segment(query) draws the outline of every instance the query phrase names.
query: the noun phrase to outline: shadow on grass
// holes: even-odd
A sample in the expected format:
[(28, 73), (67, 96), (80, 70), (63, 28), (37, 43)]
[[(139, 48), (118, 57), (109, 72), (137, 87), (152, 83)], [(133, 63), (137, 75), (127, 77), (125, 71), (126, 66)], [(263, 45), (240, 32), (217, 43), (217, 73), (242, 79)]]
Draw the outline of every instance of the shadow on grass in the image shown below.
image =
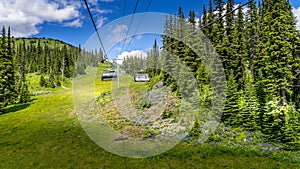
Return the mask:
[(18, 104), (7, 107), (6, 110), (1, 114), (0, 112), (0, 115), (11, 113), (12, 113), (25, 109), (31, 105), (35, 99), (31, 99), (30, 102), (26, 103)]

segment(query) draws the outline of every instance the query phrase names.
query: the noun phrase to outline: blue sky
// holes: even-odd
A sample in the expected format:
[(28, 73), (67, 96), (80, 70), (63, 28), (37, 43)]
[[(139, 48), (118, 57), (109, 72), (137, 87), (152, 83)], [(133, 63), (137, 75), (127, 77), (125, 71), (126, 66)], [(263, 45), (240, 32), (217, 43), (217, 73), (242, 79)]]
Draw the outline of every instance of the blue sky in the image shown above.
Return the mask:
[[(76, 46), (85, 44), (88, 40), (95, 32), (84, 4), (84, 0), (6, 0), (0, 2), (0, 25), (11, 26), (12, 34), (17, 37), (42, 37), (58, 39)], [(132, 14), (136, 1), (137, 0), (126, 0), (126, 8), (123, 12), (125, 0), (88, 0), (93, 15), (98, 27), (100, 30), (104, 27), (108, 25), (122, 17), (124, 12), (125, 16)], [(179, 6), (182, 6), (187, 17), (189, 10), (194, 10), (199, 18), (200, 17), (204, 4), (208, 5), (208, 0), (152, 0), (152, 2), (148, 12), (156, 12), (172, 14), (176, 14)], [(131, 46), (127, 50), (138, 50), (144, 48), (150, 48), (154, 38), (159, 37), (158, 35), (149, 35), (143, 36), (136, 36)], [(300, 0), (289, 0), (294, 9), (294, 14), (300, 18)], [(140, 0), (137, 9), (137, 13), (145, 12), (146, 7), (150, 0)], [(236, 3), (243, 3), (247, 0), (236, 1)], [(153, 18), (151, 22), (155, 23), (155, 18)], [(300, 28), (300, 22), (297, 26)], [(147, 43), (147, 45), (141, 45)]]

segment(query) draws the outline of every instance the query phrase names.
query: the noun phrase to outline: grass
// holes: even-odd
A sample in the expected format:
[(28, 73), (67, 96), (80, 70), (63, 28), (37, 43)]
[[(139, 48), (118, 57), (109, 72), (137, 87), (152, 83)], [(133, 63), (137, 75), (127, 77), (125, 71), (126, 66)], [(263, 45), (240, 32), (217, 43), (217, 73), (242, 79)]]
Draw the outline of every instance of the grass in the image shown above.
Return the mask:
[[(150, 168), (212, 168), (234, 168), (241, 169), (245, 168), (249, 169), (254, 168), (299, 168), (300, 164), (285, 159), (275, 158), (274, 156), (262, 153), (256, 151), (237, 148), (229, 148), (224, 146), (212, 145), (201, 145), (195, 146), (181, 143), (169, 151), (160, 155), (148, 158), (138, 159), (120, 157), (105, 151), (94, 143), (85, 133), (81, 127), (73, 110), (73, 100), (72, 91), (60, 88), (49, 94), (34, 96), (31, 103), (20, 108), (11, 109), (9, 113), (0, 116), (0, 169), (9, 169), (56, 168), (72, 169), (115, 168), (119, 169), (126, 168)], [(102, 82), (96, 79), (96, 90), (98, 93), (109, 90), (110, 82)]]

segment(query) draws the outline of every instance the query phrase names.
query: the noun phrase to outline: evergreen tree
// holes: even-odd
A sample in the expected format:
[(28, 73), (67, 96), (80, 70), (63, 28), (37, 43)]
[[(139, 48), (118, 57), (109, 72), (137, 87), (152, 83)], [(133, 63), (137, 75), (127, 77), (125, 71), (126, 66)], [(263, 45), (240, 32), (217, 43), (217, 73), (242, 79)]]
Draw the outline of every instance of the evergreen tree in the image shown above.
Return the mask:
[(298, 37), (294, 44), (293, 61), (292, 65), (293, 83), (291, 87), (292, 87), (292, 93), (293, 91), (292, 98), (292, 102), (293, 102), (296, 109), (296, 110), (300, 108), (300, 35), (298, 35)]
[(260, 42), (258, 47), (259, 53), (258, 57), (256, 58), (255, 65), (254, 69), (262, 72), (267, 89), (269, 93), (275, 93), (280, 100), (280, 105), (282, 106), (286, 104), (286, 100), (288, 91), (288, 87), (292, 82), (292, 73), (290, 67), (292, 59), (293, 45), (293, 41), (295, 41), (296, 35), (296, 31), (295, 27), (294, 18), (289, 3), (284, 0), (272, 1), (274, 0), (265, 0), (263, 4), (263, 19), (262, 21)]
[[(217, 11), (216, 18), (218, 20), (213, 27), (212, 39), (211, 39), (218, 53), (222, 56), (223, 53), (222, 48), (225, 32), (224, 24), (224, 20), (222, 18), (221, 20), (224, 10), (224, 4), (223, 0), (215, 0), (216, 8), (216, 13)], [(227, 65), (225, 63), (224, 67), (226, 70)]]
[(207, 23), (211, 25), (208, 25), (205, 29), (204, 27), (203, 31), (205, 34), (210, 40), (211, 41), (213, 42), (213, 38), (215, 35), (213, 31), (214, 24), (212, 24), (215, 18), (215, 15), (213, 9), (213, 0), (210, 0), (209, 3), (209, 7), (207, 19)]
[[(202, 18), (199, 19), (199, 25), (198, 23), (199, 29), (207, 25), (208, 23), (207, 16), (207, 12), (205, 4), (203, 7)], [(208, 34), (208, 30), (205, 28), (203, 28), (202, 31), (206, 36)]]
[(246, 72), (245, 83), (245, 87), (244, 99), (245, 103), (242, 109), (242, 121), (241, 125), (245, 128), (249, 130), (256, 130), (260, 129), (259, 112), (259, 106), (258, 99), (256, 95), (256, 92), (254, 84), (253, 78), (250, 73), (251, 72), (247, 70)]
[(246, 51), (247, 45), (247, 41), (245, 37), (245, 31), (244, 18), (243, 9), (240, 5), (238, 9), (237, 17), (234, 24), (235, 25), (233, 39), (233, 49), (234, 51), (231, 56), (229, 62), (232, 67), (233, 70), (236, 77), (236, 81), (238, 84), (238, 90), (242, 90), (244, 87), (244, 83), (245, 71), (247, 67), (247, 49)]
[(150, 76), (154, 76), (158, 74), (159, 72), (158, 64), (159, 54), (159, 50), (158, 48), (156, 38), (153, 45), (153, 47), (150, 52), (148, 58), (147, 57), (148, 61), (147, 62), (150, 75)]
[(229, 74), (227, 82), (227, 94), (225, 103), (224, 112), (222, 116), (221, 121), (228, 125), (232, 125), (236, 126), (240, 123), (240, 119), (237, 119), (238, 115), (240, 112), (239, 103), (238, 105), (239, 97), (237, 87), (237, 83), (236, 83), (234, 75), (232, 70), (228, 72), (230, 73)]
[(23, 40), (19, 51), (20, 63), (20, 71), (19, 88), (18, 87), (19, 95), (19, 103), (25, 103), (29, 101), (30, 99), (30, 95), (27, 82), (26, 79), (26, 62), (25, 64), (26, 56), (26, 47), (24, 39)]
[(6, 34), (6, 30), (4, 26), (3, 25), (2, 31), (2, 35), (0, 45), (0, 114), (4, 112), (7, 105), (14, 103), (17, 96), (17, 94), (15, 88), (15, 83), (14, 70), (11, 45), (7, 43), (11, 43), (10, 30), (7, 37)]
[[(219, 43), (217, 51), (220, 51), (222, 62), (224, 66), (226, 73), (227, 77), (228, 77), (230, 69), (234, 71), (234, 75), (236, 75), (237, 71), (238, 58), (236, 54), (235, 48), (236, 48), (234, 41), (238, 39), (234, 39), (236, 31), (235, 33), (234, 28), (234, 13), (232, 13), (234, 3), (233, 0), (228, 0), (226, 6), (226, 18), (225, 34), (224, 39), (221, 35), (220, 38), (221, 42)], [(221, 17), (221, 15), (217, 16), (220, 17)], [(223, 45), (222, 43), (223, 41)]]
[(257, 48), (259, 37), (258, 31), (259, 15), (258, 10), (256, 6), (256, 2), (252, 0), (249, 0), (249, 8), (247, 11), (247, 13), (248, 19), (246, 19), (246, 23), (247, 41), (248, 61), (248, 69), (252, 71), (253, 75), (254, 73), (253, 64), (255, 56), (257, 55)]
[(286, 112), (285, 120), (285, 124), (283, 129), (284, 131), (284, 136), (282, 142), (286, 144), (285, 145), (284, 148), (288, 150), (300, 150), (300, 114), (295, 109), (292, 105), (287, 105), (285, 112)]

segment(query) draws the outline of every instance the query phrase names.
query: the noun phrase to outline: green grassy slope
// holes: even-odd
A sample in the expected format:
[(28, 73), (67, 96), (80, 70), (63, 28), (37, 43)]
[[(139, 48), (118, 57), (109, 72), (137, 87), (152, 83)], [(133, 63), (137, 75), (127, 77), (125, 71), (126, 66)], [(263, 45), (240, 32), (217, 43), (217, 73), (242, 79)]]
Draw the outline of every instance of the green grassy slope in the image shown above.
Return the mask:
[(49, 38), (15, 38), (15, 43), (17, 47), (17, 44), (22, 43), (23, 39), (24, 39), (25, 43), (28, 45), (32, 43), (33, 44), (37, 46), (38, 42), (38, 40), (40, 40), (40, 44), (43, 46), (45, 44), (46, 44), (50, 47), (53, 48), (54, 46), (59, 47), (63, 47), (61, 46), (66, 45), (71, 46), (71, 45), (59, 40)]
[[(90, 140), (81, 127), (73, 110), (73, 101), (72, 90), (60, 88), (49, 94), (34, 96), (32, 102), (27, 106), (11, 108), (9, 113), (0, 116), (0, 169), (16, 169), (20, 168), (24, 169), (41, 168), (61, 168), (65, 169), (70, 168), (86, 169), (99, 168), (138, 168), (203, 168), (235, 168), (239, 169), (246, 168), (299, 168), (300, 164), (290, 162), (284, 159), (278, 159), (249, 150), (244, 150), (235, 148), (231, 149), (226, 147), (211, 145), (192, 146), (184, 143), (180, 144), (169, 151), (158, 156), (142, 159), (133, 159), (120, 157), (105, 151)], [(110, 82), (102, 82), (96, 79), (96, 93), (101, 93), (102, 91), (109, 90)]]

